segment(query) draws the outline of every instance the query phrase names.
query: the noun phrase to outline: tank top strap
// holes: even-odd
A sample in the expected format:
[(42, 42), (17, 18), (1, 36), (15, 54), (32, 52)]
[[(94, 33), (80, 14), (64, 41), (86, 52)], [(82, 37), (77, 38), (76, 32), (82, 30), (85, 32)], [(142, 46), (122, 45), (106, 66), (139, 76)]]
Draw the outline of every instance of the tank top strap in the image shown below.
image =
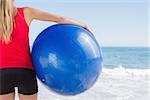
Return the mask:
[(24, 8), (17, 8), (17, 12), (18, 10), (17, 15), (18, 15), (24, 18)]
[(17, 8), (17, 16), (18, 16), (22, 19), (24, 20), (25, 19), (24, 14), (23, 8)]
[(17, 15), (15, 16), (20, 17), (16, 19), (19, 20), (20, 18), (27, 27), (28, 29), (29, 27), (26, 22), (24, 12), (24, 8), (17, 8)]

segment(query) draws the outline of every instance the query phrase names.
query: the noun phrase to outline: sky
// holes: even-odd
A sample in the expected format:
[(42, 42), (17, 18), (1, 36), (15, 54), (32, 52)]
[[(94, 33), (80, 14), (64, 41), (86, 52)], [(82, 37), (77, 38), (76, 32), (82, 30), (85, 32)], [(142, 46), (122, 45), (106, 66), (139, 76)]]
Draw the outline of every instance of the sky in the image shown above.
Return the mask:
[[(75, 20), (80, 21), (86, 23), (93, 32), (97, 40), (101, 46), (118, 47), (145, 47), (150, 46), (148, 38), (148, 15), (150, 15), (148, 9), (149, 8), (147, 0), (15, 0), (15, 5), (18, 7), (25, 7), (27, 6), (39, 9), (43, 11), (71, 18)], [(31, 23), (30, 30), (30, 45), (32, 45), (36, 37), (42, 30), (51, 25), (56, 24), (57, 23), (50, 22), (36, 21), (36, 20)]]

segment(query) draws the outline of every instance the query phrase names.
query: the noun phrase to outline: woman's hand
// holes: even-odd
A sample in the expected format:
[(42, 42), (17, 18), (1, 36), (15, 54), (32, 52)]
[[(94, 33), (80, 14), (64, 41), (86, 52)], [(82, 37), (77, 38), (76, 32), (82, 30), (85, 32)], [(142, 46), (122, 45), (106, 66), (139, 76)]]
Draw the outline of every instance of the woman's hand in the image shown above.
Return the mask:
[(90, 29), (86, 24), (83, 28), (92, 33), (91, 29)]
[(65, 24), (70, 24), (82, 27), (83, 28), (90, 32), (91, 32), (91, 31), (86, 24), (80, 22), (69, 18), (64, 17), (63, 16), (59, 22), (58, 20), (58, 23)]
[(93, 36), (94, 36), (94, 35), (91, 29), (90, 29), (86, 24), (83, 28), (90, 32)]

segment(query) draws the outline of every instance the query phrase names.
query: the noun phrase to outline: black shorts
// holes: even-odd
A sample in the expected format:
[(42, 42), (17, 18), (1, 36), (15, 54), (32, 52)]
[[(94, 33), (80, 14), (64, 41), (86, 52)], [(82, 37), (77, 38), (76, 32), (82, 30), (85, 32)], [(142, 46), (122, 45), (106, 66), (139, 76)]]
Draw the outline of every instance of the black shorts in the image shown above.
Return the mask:
[(0, 95), (6, 94), (10, 93), (15, 92), (15, 87), (19, 88), (18, 89), (18, 93), (25, 95), (31, 95), (37, 93), (38, 91), (37, 81), (35, 72), (31, 69), (23, 68), (8, 68), (4, 69), (0, 69)]

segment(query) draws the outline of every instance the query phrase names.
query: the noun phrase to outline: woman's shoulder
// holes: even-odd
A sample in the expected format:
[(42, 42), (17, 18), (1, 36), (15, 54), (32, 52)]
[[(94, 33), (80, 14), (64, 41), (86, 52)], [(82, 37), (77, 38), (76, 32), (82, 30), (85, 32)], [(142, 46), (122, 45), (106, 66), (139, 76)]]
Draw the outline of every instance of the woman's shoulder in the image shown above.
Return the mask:
[(30, 7), (21, 7), (25, 10), (24, 11), (28, 12), (32, 12), (36, 10), (38, 10), (38, 9)]
[(31, 9), (33, 8), (27, 7), (23, 7), (18, 9), (22, 9), (25, 17), (25, 19), (28, 25), (29, 26), (32, 20), (32, 16)]
[(23, 7), (24, 11), (25, 14), (32, 18), (39, 10), (35, 8), (29, 7)]
[(36, 8), (28, 7), (23, 7), (21, 8), (25, 11), (24, 12), (32, 14), (32, 13), (35, 9)]
[(29, 7), (22, 7), (21, 9), (25, 10), (24, 11), (25, 13), (26, 11), (26, 13), (31, 11), (31, 8)]

